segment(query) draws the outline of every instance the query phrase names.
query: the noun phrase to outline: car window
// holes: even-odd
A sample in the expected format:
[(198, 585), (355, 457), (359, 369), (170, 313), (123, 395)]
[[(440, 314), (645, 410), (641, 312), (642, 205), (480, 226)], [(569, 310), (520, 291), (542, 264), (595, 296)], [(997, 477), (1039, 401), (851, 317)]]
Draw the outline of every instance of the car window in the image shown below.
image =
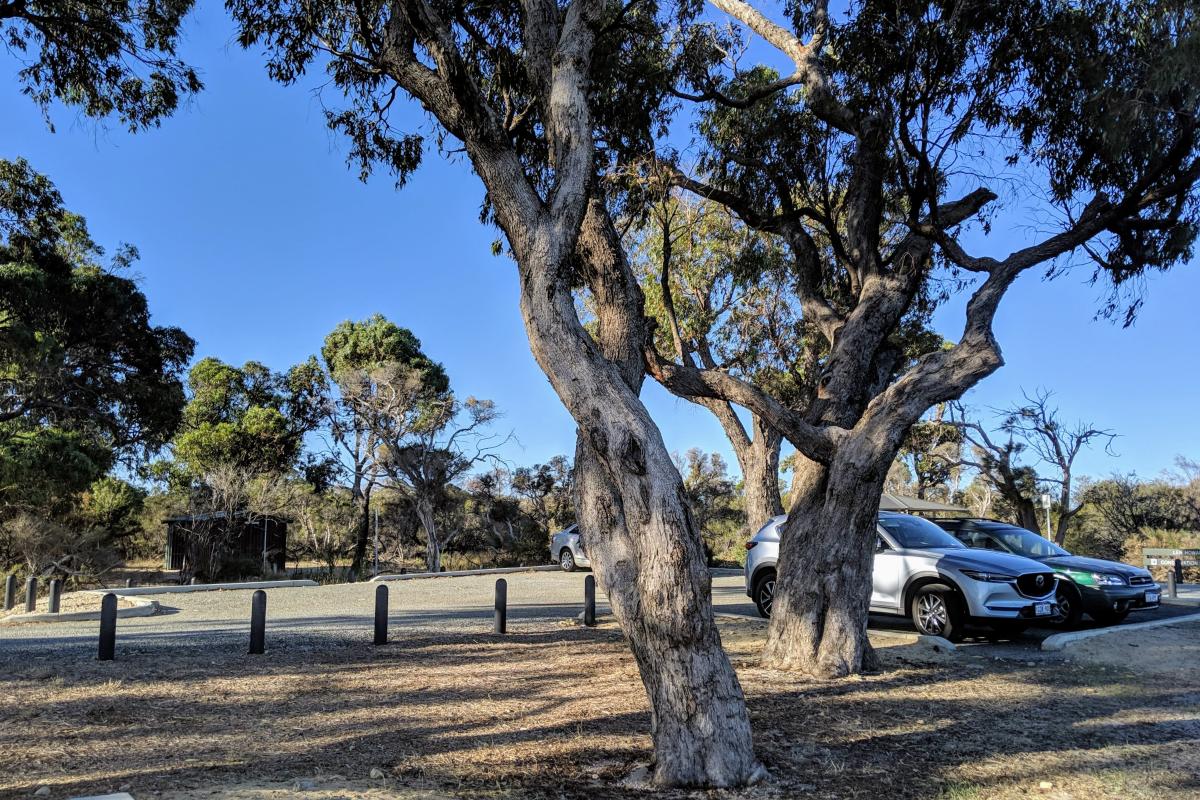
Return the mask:
[(898, 514), (894, 515), (880, 516), (879, 523), (897, 543), (901, 548), (930, 549), (960, 549), (965, 546), (952, 536), (930, 521), (920, 517)]
[(1027, 557), (1040, 558), (1070, 554), (1065, 550), (1045, 538), (1025, 529), (1012, 526), (989, 526), (988, 535), (1002, 542), (1005, 548), (1010, 551)]

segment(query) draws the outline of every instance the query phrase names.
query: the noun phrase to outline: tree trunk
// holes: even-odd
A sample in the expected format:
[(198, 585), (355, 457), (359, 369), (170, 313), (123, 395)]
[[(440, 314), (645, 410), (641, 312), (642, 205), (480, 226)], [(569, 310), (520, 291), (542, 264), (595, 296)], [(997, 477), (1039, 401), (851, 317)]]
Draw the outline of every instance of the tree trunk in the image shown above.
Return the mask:
[(1017, 513), (1019, 526), (1026, 529), (1040, 534), (1041, 530), (1037, 510), (1033, 502), (1023, 495), (1019, 494), (1014, 498), (1009, 497), (1009, 502), (1013, 505)]
[(596, 577), (630, 643), (650, 703), (655, 759), (655, 782), (663, 786), (739, 786), (766, 775), (754, 756), (750, 724), (741, 687), (722, 647), (711, 609), (711, 579), (704, 562), (703, 545), (682, 502), (682, 483), (660, 439), (647, 449), (644, 466), (627, 465), (614, 481), (611, 459), (603, 457), (590, 443), (590, 437), (581, 431), (576, 453), (576, 488), (581, 529), (585, 531)]
[(743, 495), (748, 536), (752, 536), (772, 518), (784, 513), (779, 483), (779, 464), (782, 438), (755, 417), (755, 435), (749, 448), (735, 452), (743, 475)]
[(631, 646), (651, 707), (656, 781), (659, 785), (728, 787), (748, 784), (765, 774), (754, 753), (749, 717), (738, 679), (721, 645), (711, 607), (711, 584), (701, 539), (688, 513), (681, 478), (654, 423), (638, 396), (644, 376), (642, 349), (645, 337), (642, 295), (602, 202), (592, 199), (576, 245), (593, 292), (597, 320), (593, 333), (582, 329), (569, 287), (552, 272), (540, 269), (522, 271), (521, 310), (533, 354), (578, 426), (575, 488), (578, 519), (599, 584)]
[(427, 539), (426, 558), (427, 571), (436, 573), (441, 571), (441, 547), (436, 527), (436, 523), (432, 506), (426, 500), (418, 500), (415, 505), (418, 517)]
[(866, 633), (879, 502), (890, 459), (879, 459), (858, 441), (846, 440), (829, 468), (800, 457), (792, 492), (793, 506), (782, 531), (772, 614), (762, 663), (772, 668), (792, 670), (819, 677), (839, 677), (878, 666)]
[(355, 544), (350, 572), (356, 581), (361, 572), (370, 537), (370, 499), (369, 492), (363, 492), (353, 499), (358, 519)]

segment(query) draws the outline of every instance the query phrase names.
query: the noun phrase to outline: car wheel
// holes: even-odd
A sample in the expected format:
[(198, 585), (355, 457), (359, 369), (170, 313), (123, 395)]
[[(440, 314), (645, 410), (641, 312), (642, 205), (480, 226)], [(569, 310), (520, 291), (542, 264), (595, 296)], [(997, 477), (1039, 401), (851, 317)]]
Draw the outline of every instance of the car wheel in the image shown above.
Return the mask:
[(1113, 625), (1118, 624), (1125, 620), (1130, 613), (1128, 608), (1118, 611), (1108, 610), (1089, 612), (1092, 617), (1098, 622), (1103, 625)]
[(760, 615), (765, 618), (770, 618), (776, 579), (776, 573), (773, 569), (766, 571), (755, 580), (752, 594), (756, 606)]
[(1082, 598), (1078, 590), (1070, 583), (1060, 579), (1056, 591), (1055, 601), (1059, 609), (1059, 613), (1052, 621), (1054, 625), (1068, 630), (1072, 630), (1078, 627), (1082, 614)]
[(575, 570), (576, 566), (573, 554), (569, 548), (564, 548), (560, 554), (559, 562), (561, 569), (565, 572), (571, 572)]
[(962, 641), (965, 621), (961, 599), (953, 588), (943, 584), (929, 584), (918, 589), (911, 602), (911, 616), (914, 624), (919, 632), (926, 635), (939, 636), (953, 642)]

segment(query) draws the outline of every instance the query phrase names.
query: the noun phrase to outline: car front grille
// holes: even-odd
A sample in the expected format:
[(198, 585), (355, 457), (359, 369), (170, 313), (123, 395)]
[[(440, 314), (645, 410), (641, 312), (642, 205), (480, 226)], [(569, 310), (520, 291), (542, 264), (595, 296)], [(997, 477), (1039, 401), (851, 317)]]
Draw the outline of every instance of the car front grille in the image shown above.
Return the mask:
[(1128, 579), (1128, 583), (1133, 586), (1152, 584), (1152, 578), (1148, 576), (1133, 576)]
[(1018, 591), (1026, 597), (1037, 598), (1043, 597), (1052, 591), (1055, 583), (1055, 575), (1051, 572), (1044, 573), (1031, 573), (1018, 576), (1016, 583)]

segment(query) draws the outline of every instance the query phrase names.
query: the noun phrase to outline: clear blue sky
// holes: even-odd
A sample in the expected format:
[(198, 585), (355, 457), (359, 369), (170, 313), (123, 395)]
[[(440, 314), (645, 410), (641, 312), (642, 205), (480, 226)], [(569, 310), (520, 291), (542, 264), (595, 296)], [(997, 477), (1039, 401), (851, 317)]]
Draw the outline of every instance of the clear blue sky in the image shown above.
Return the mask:
[[(532, 359), (519, 318), (514, 266), (489, 252), (496, 233), (477, 222), (482, 189), (465, 164), (447, 162), (431, 151), (422, 170), (398, 193), (385, 177), (364, 186), (344, 164), (345, 144), (326, 130), (315, 76), (299, 86), (281, 87), (267, 80), (259, 56), (238, 49), (220, 4), (205, 4), (187, 23), (183, 56), (201, 70), (207, 90), (159, 129), (131, 137), (117, 126), (99, 127), (61, 108), (52, 113), (58, 132), (50, 134), (36, 109), (17, 89), (15, 63), (1, 52), (0, 157), (23, 156), (57, 183), (69, 207), (86, 216), (95, 239), (111, 248), (123, 240), (137, 245), (143, 257), (138, 269), (157, 324), (177, 324), (197, 339), (197, 358), (211, 355), (236, 364), (254, 358), (280, 370), (316, 352), (325, 334), (341, 320), (381, 313), (418, 334), (429, 354), (444, 363), (458, 392), (494, 399), (520, 442), (505, 453), (515, 463), (531, 463), (574, 450), (574, 426)], [(1119, 432), (1117, 460), (1094, 452), (1081, 457), (1082, 472), (1100, 476), (1116, 470), (1152, 475), (1169, 466), (1177, 453), (1200, 459), (1200, 429), (1194, 417), (1200, 401), (1200, 271), (1192, 264), (1151, 280), (1144, 311), (1130, 331), (1093, 318), (1103, 290), (1086, 285), (1086, 270), (1047, 282), (1028, 274), (1009, 292), (996, 325), (1008, 364), (967, 397), (977, 407), (1004, 405), (1019, 397), (1020, 389), (1051, 388), (1067, 418), (1081, 417)], [(718, 425), (704, 412), (648, 383), (645, 398), (671, 449), (720, 450), (736, 468)], [(938, 311), (937, 328), (950, 339), (958, 337), (965, 297)], [(994, 235), (988, 245), (996, 255), (1022, 242), (1020, 230)]]

